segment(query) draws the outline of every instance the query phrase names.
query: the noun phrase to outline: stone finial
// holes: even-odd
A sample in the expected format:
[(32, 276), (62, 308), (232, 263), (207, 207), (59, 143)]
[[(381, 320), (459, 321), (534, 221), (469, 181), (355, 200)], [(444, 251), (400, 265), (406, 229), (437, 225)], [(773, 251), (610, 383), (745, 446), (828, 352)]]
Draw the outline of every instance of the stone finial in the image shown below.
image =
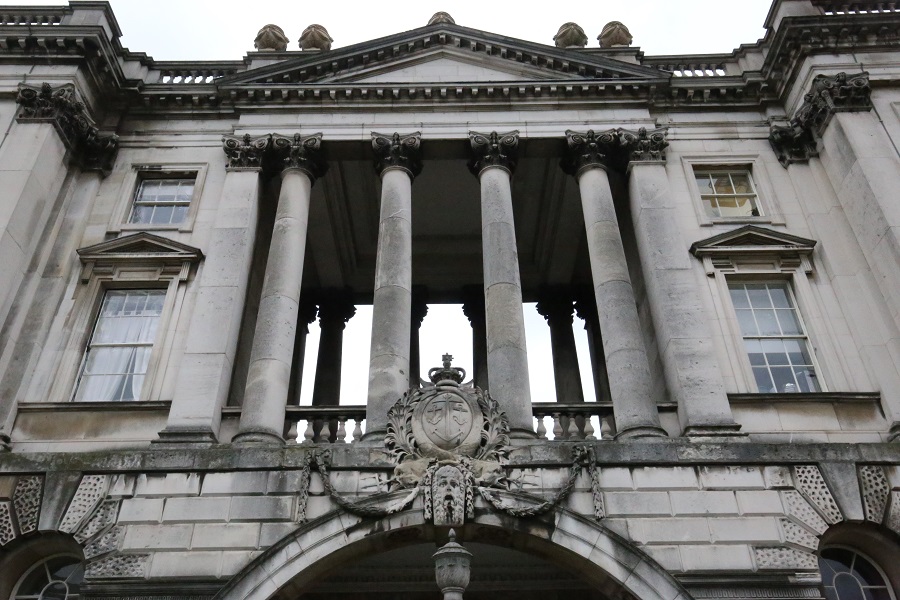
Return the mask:
[(456, 542), (456, 532), (450, 528), (448, 543), (441, 547), (433, 556), (437, 584), (443, 595), (443, 600), (462, 600), (463, 594), (469, 583), (471, 570), (470, 566), (472, 555), (461, 545)]
[(294, 168), (304, 171), (313, 182), (327, 172), (327, 164), (324, 159), (321, 147), (322, 134), (318, 133), (308, 136), (302, 136), (298, 133), (291, 137), (273, 134), (272, 139), (272, 147), (276, 154), (282, 159), (285, 169)]
[(223, 136), (223, 149), (228, 159), (227, 168), (232, 169), (261, 169), (263, 157), (271, 143), (271, 135), (265, 135), (253, 138), (249, 133), (242, 136)]
[(511, 173), (514, 171), (517, 161), (519, 132), (517, 130), (500, 134), (495, 131), (488, 134), (484, 134), (472, 131), (468, 132), (471, 150), (474, 157), (469, 161), (468, 166), (471, 172), (477, 177), (486, 168), (493, 166), (504, 168)]
[(267, 24), (260, 29), (254, 41), (254, 45), (257, 50), (261, 52), (282, 52), (286, 50), (289, 40), (279, 26), (272, 24)]
[(442, 24), (456, 24), (455, 21), (447, 12), (439, 11), (434, 14), (428, 21), (427, 25)]
[(421, 136), (420, 132), (402, 135), (396, 132), (389, 135), (372, 132), (372, 146), (376, 155), (375, 168), (379, 174), (390, 168), (397, 168), (405, 170), (412, 177), (417, 176), (422, 171), (421, 152)]
[(631, 45), (633, 38), (628, 29), (624, 24), (618, 21), (611, 21), (604, 26), (598, 38), (601, 47), (606, 48), (627, 46)]
[(555, 43), (556, 47), (562, 48), (581, 47), (585, 47), (588, 42), (588, 38), (583, 29), (577, 24), (573, 22), (567, 22), (562, 25), (553, 39)]
[(330, 50), (333, 40), (323, 26), (316, 24), (312, 24), (303, 31), (299, 39), (299, 43), (301, 50), (317, 50), (326, 51)]

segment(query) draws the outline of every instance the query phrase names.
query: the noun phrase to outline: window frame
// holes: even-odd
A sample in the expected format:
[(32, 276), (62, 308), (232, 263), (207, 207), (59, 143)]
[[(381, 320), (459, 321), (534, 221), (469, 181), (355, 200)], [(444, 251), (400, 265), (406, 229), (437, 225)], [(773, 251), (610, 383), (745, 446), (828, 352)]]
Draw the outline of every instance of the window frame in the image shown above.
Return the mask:
[[(784, 220), (777, 202), (765, 164), (760, 154), (730, 154), (726, 156), (688, 155), (682, 157), (682, 164), (698, 222), (702, 226), (711, 226), (719, 224), (784, 224)], [(756, 195), (756, 205), (760, 213), (760, 216), (714, 217), (707, 214), (696, 179), (697, 172), (712, 172), (716, 171), (731, 172), (743, 169), (747, 172)]]
[[(108, 233), (117, 233), (143, 231), (169, 231), (192, 232), (208, 170), (208, 163), (133, 163), (127, 173), (119, 192), (120, 199), (113, 213), (107, 228)], [(166, 224), (130, 223), (136, 197), (141, 185), (144, 181), (158, 179), (177, 179), (193, 178), (194, 182), (193, 194), (184, 219), (181, 223)]]
[[(890, 577), (880, 563), (872, 558), (866, 553), (857, 548), (839, 544), (832, 544), (819, 549), (816, 554), (819, 564), (818, 568), (821, 576), (822, 571), (821, 562), (824, 558), (823, 553), (829, 550), (841, 550), (853, 553), (855, 556), (860, 557), (869, 563), (878, 573), (885, 584), (884, 588), (888, 593), (892, 600), (897, 600), (897, 595), (894, 591), (892, 582)], [(825, 586), (823, 579), (822, 586), (823, 591)]]

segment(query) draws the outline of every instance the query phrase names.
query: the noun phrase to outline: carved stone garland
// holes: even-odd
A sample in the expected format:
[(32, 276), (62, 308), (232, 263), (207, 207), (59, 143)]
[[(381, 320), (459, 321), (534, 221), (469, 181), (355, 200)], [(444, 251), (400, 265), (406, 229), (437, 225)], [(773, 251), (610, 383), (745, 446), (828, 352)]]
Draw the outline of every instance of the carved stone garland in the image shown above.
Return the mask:
[(21, 122), (49, 122), (53, 124), (73, 158), (82, 169), (100, 171), (107, 175), (111, 169), (118, 147), (119, 138), (115, 135), (101, 135), (98, 128), (88, 113), (85, 105), (77, 99), (74, 85), (66, 84), (55, 88), (48, 83), (43, 83), (40, 87), (19, 83), (16, 101), (22, 108), (17, 120)]
[[(406, 509), (420, 493), (424, 496), (424, 517), (438, 526), (458, 527), (474, 517), (474, 500), (476, 492), (495, 509), (516, 517), (530, 517), (544, 514), (565, 500), (571, 493), (582, 468), (588, 468), (593, 483), (598, 483), (593, 455), (588, 448), (575, 446), (568, 479), (551, 499), (546, 499), (522, 492), (509, 492), (510, 482), (503, 464), (508, 456), (509, 428), (506, 416), (488, 393), (470, 384), (464, 385), (465, 370), (451, 367), (452, 356), (445, 355), (443, 367), (430, 369), (430, 383), (421, 388), (413, 388), (389, 410), (385, 444), (397, 462), (391, 482), (401, 489), (409, 489), (410, 493), (386, 506), (378, 504), (378, 495), (362, 500), (352, 500), (336, 493), (329, 480), (327, 467), (330, 457), (329, 451), (317, 453), (311, 459), (318, 467), (325, 489), (337, 504), (351, 513), (366, 517), (382, 517)], [(595, 497), (595, 516), (602, 517), (602, 497), (598, 508)], [(515, 501), (511, 504), (497, 495), (501, 490)]]

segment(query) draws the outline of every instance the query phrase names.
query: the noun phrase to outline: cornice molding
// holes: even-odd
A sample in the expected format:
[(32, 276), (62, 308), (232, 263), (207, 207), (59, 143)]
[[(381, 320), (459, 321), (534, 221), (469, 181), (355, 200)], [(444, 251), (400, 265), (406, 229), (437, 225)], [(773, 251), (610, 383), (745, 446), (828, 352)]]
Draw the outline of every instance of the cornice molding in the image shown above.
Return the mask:
[(299, 169), (306, 173), (313, 183), (327, 172), (328, 167), (321, 147), (322, 133), (318, 133), (307, 136), (302, 136), (298, 133), (291, 137), (274, 134), (270, 137), (272, 150), (281, 161), (285, 169)]
[(492, 167), (503, 168), (511, 174), (515, 171), (518, 155), (519, 131), (515, 130), (499, 135), (496, 131), (486, 134), (470, 131), (469, 136), (470, 147), (473, 158), (469, 161), (468, 166), (471, 171), (477, 178), (484, 169)]
[(85, 106), (78, 98), (73, 83), (55, 87), (46, 82), (39, 86), (19, 83), (16, 101), (21, 108), (16, 120), (21, 123), (35, 122), (52, 123), (70, 154), (70, 158), (84, 170), (99, 171), (105, 175), (110, 172), (118, 149), (118, 135), (101, 135)]
[(813, 81), (810, 91), (804, 97), (804, 102), (787, 125), (771, 125), (769, 140), (783, 167), (798, 162), (804, 162), (818, 155), (816, 147), (817, 139), (821, 137), (834, 114), (840, 112), (868, 111), (872, 109), (869, 74), (865, 72), (851, 75), (842, 72), (834, 75), (817, 75)]
[(421, 148), (421, 132), (416, 132), (409, 134), (400, 134), (396, 132), (392, 134), (384, 134), (372, 132), (372, 147), (376, 157), (374, 165), (376, 172), (381, 176), (387, 169), (400, 169), (406, 172), (411, 178), (415, 178), (422, 171)]

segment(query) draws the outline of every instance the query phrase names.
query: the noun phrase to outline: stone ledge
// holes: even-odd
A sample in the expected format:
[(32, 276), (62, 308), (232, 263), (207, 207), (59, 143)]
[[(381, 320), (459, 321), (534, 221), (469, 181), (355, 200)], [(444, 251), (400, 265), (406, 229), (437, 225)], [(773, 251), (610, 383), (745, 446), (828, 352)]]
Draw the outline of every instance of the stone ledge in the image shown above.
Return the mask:
[(821, 392), (819, 393), (764, 393), (728, 394), (728, 401), (733, 404), (764, 403), (770, 403), (774, 404), (803, 402), (842, 403), (879, 403), (881, 399), (881, 392)]
[(115, 411), (129, 412), (140, 411), (164, 411), (168, 413), (172, 401), (138, 401), (116, 402), (25, 402), (18, 404), (17, 409), (18, 413), (41, 413), (45, 412), (58, 413), (98, 412)]

